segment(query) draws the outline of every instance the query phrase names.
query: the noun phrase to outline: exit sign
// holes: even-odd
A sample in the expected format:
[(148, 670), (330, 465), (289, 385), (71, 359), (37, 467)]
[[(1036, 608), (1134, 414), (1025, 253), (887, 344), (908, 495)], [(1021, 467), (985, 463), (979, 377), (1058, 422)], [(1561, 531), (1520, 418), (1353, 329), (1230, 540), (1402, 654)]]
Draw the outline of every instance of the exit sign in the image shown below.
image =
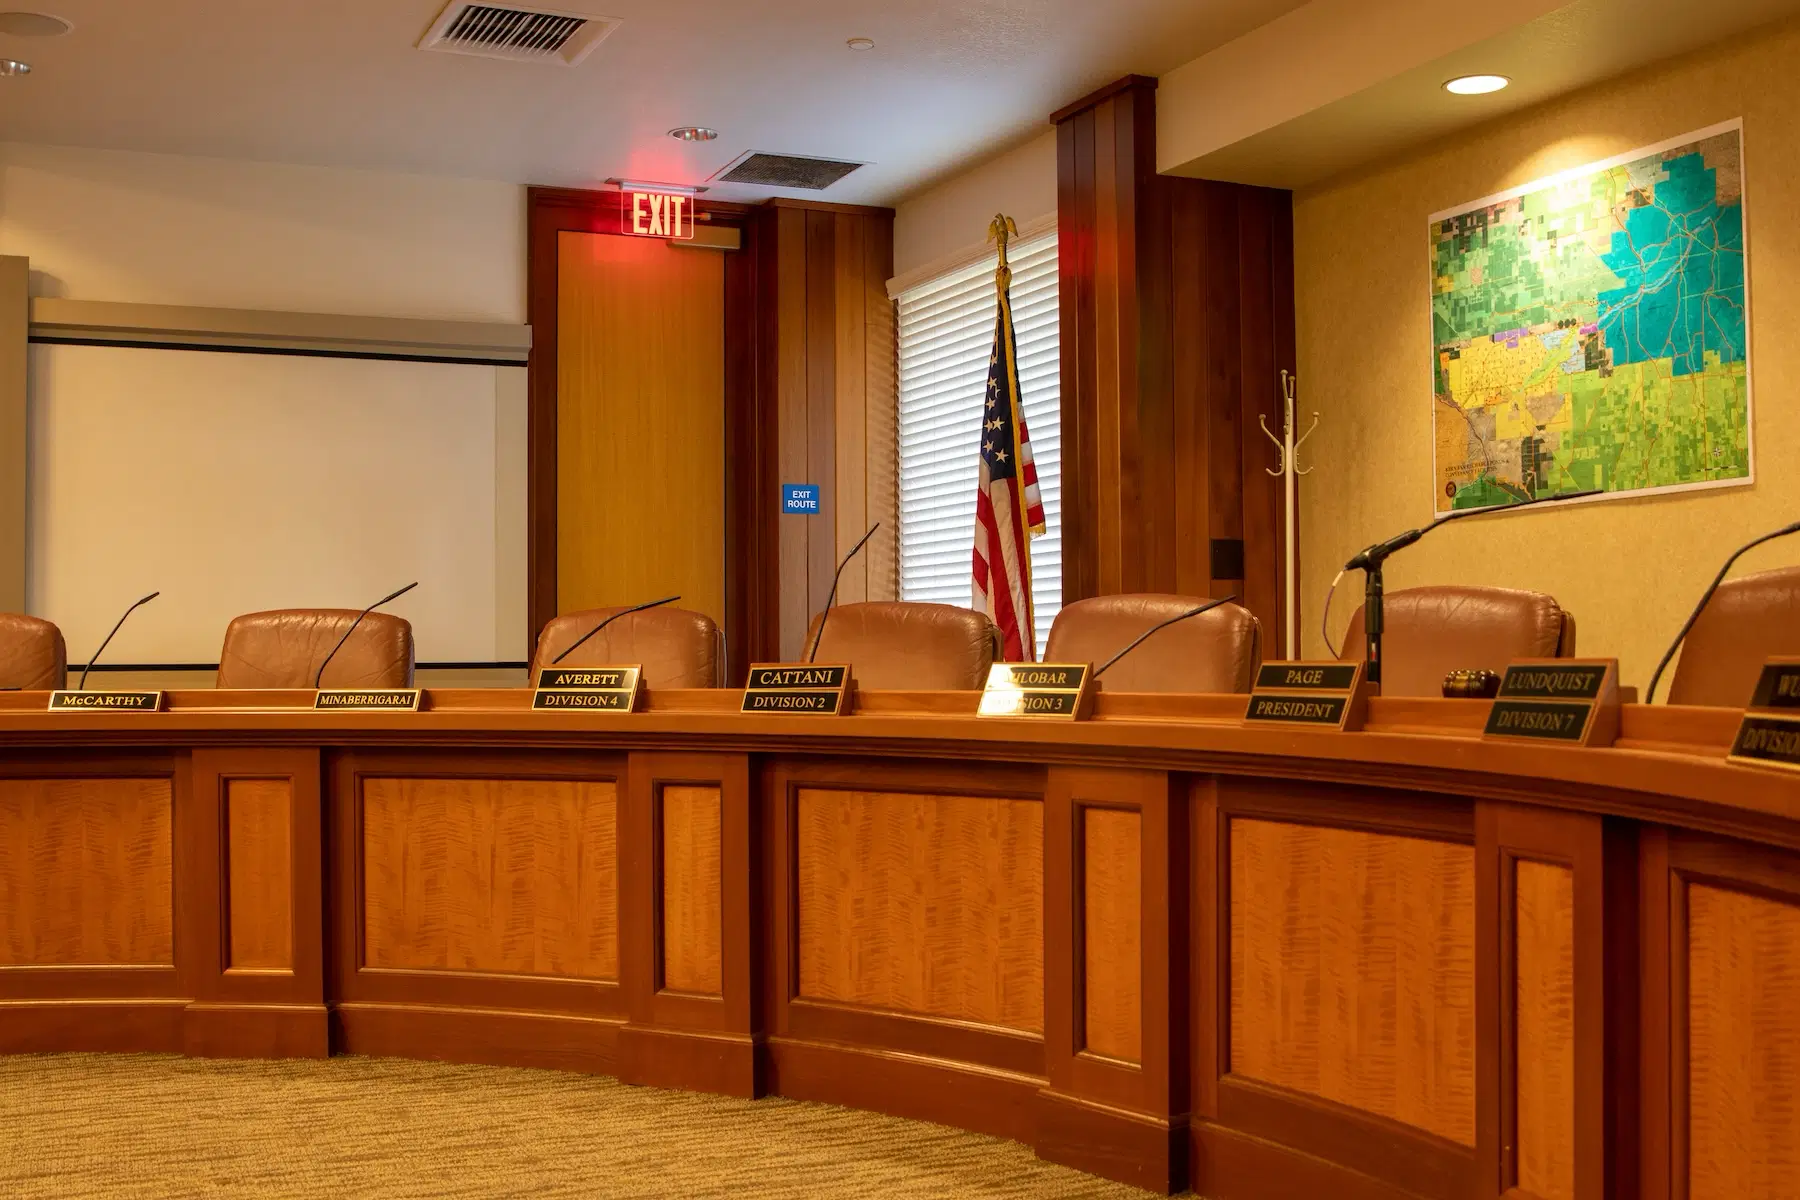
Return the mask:
[(633, 191), (626, 193), (625, 232), (635, 235), (667, 239), (688, 240), (693, 238), (693, 198), (685, 195)]

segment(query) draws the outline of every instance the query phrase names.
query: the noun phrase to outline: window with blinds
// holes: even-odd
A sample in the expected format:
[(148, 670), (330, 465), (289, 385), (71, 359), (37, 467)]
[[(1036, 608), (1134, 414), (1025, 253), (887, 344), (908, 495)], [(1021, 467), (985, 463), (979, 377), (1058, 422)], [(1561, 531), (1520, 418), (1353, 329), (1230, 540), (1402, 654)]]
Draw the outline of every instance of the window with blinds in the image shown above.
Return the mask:
[[(971, 567), (985, 382), (997, 310), (994, 276), (998, 258), (992, 256), (909, 289), (898, 297), (900, 591), (902, 599), (970, 606), (972, 597)], [(1061, 600), (1060, 507), (1060, 390), (1057, 238), (1051, 233), (1010, 247), (1011, 291), (1024, 417), (1034, 453), (1048, 530), (1030, 544), (1037, 649), (1040, 655)]]

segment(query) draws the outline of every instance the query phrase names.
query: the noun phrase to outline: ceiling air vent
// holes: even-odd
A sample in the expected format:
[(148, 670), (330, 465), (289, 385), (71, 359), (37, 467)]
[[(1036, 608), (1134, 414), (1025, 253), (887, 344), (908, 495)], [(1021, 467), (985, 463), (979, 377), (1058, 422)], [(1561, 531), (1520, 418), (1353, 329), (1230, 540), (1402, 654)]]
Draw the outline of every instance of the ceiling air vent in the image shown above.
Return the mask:
[(864, 164), (856, 162), (812, 157), (751, 152), (741, 157), (712, 178), (718, 182), (791, 189), (824, 190)]
[(476, 3), (469, 0), (451, 0), (418, 45), (424, 50), (524, 61), (554, 61), (574, 66), (620, 24), (618, 19), (503, 4)]

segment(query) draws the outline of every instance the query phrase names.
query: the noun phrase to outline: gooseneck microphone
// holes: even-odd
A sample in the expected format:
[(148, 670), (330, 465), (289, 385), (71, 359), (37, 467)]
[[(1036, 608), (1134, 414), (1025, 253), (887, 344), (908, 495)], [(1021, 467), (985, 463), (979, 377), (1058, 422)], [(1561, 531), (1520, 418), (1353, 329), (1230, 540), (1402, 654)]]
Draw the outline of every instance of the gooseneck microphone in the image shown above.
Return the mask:
[(1097, 680), (1104, 672), (1160, 630), (1238, 599), (1237, 595), (1233, 594), (1218, 600), (1210, 600), (1187, 611), (1165, 620), (1147, 630), (1114, 655), (1104, 664), (1094, 671), (1092, 678)]
[(841, 574), (844, 569), (880, 527), (881, 522), (877, 521), (841, 560), (834, 575), (833, 582), (825, 605), (821, 613), (818, 627), (813, 645), (806, 660), (810, 663), (814, 661), (823, 635), (827, 619), (835, 600), (835, 596)]
[(1364, 624), (1366, 647), (1367, 679), (1371, 684), (1381, 683), (1381, 639), (1383, 631), (1383, 567), (1388, 556), (1417, 542), (1430, 532), (1456, 520), (1537, 505), (1564, 502), (1602, 494), (1603, 488), (1536, 497), (1511, 504), (1452, 512), (1429, 525), (1410, 530), (1365, 548), (1346, 563), (1345, 571), (1359, 569), (1365, 572)]
[(138, 608), (159, 596), (160, 590), (149, 594), (132, 604), (120, 618), (98, 648), (85, 664), (77, 690), (84, 690), (87, 677), (94, 664), (129, 616)]
[(380, 599), (363, 610), (350, 625), (333, 649), (321, 663), (315, 677), (315, 690), (319, 689), (325, 668), (363, 619), (373, 610), (386, 604), (418, 586), (417, 580)]
[(551, 660), (551, 665), (558, 663), (570, 653), (618, 619), (628, 615), (670, 603), (680, 599), (680, 594), (666, 597), (621, 610), (607, 617), (561, 652)]
[(1796, 522), (1759, 536), (1741, 546), (1731, 554), (1707, 588), (1661, 659), (1652, 678), (1644, 700), (1645, 704), (1653, 703), (1660, 678), (1678, 649), (1736, 561), (1750, 549), (1769, 541), (1800, 532), (1800, 522)]

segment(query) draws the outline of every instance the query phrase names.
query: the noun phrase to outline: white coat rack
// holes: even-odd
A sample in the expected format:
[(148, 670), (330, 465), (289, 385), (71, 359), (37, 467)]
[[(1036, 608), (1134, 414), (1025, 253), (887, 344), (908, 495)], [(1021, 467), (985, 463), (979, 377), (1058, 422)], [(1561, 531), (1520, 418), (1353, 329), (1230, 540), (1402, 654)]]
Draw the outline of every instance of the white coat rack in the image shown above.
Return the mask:
[(1284, 545), (1285, 577), (1283, 654), (1290, 659), (1300, 658), (1298, 597), (1297, 593), (1297, 477), (1311, 472), (1297, 467), (1297, 450), (1317, 428), (1321, 414), (1315, 411), (1307, 431), (1295, 440), (1295, 392), (1297, 377), (1284, 370), (1280, 374), (1284, 398), (1284, 408), (1282, 436), (1278, 438), (1269, 426), (1265, 416), (1259, 415), (1259, 423), (1265, 433), (1278, 448), (1280, 469), (1267, 472), (1284, 480)]

